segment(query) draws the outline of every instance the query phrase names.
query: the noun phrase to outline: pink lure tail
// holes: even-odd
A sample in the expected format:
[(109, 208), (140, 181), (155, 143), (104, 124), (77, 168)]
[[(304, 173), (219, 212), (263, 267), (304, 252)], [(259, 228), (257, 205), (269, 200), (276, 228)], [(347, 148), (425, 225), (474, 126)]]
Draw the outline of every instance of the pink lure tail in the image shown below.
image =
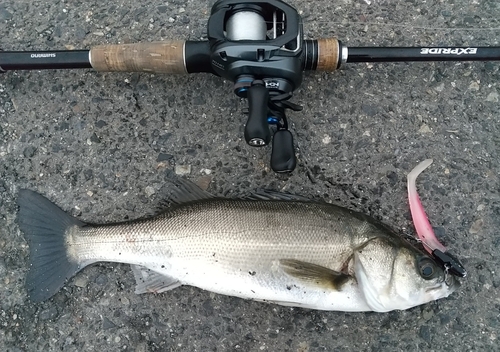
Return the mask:
[(425, 249), (431, 254), (435, 249), (439, 249), (442, 253), (446, 252), (446, 247), (441, 244), (435, 235), (431, 225), (427, 217), (417, 192), (416, 185), (416, 180), (419, 174), (432, 164), (433, 160), (431, 159), (426, 159), (417, 165), (407, 176), (408, 183), (407, 183), (410, 208), (413, 221), (418, 237), (423, 244)]

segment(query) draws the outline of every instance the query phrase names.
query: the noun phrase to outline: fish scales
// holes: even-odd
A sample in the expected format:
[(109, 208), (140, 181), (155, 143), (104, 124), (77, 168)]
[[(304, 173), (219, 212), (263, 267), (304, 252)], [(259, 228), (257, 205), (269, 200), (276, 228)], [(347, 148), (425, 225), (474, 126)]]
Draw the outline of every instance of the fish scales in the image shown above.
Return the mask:
[[(79, 261), (125, 261), (137, 264), (144, 263), (144, 254), (156, 262), (171, 259), (204, 260), (210, 263), (228, 263), (235, 267), (268, 263), (280, 258), (297, 259), (338, 270), (352, 254), (353, 249), (366, 241), (368, 232), (377, 230), (372, 226), (367, 226), (365, 221), (354, 218), (344, 209), (326, 204), (276, 201), (246, 201), (227, 199), (213, 199), (179, 206), (162, 214), (155, 218), (120, 224), (84, 227), (73, 234), (73, 240), (68, 242), (75, 259)], [(133, 258), (139, 257), (137, 263)], [(347, 221), (346, 216), (352, 218)]]

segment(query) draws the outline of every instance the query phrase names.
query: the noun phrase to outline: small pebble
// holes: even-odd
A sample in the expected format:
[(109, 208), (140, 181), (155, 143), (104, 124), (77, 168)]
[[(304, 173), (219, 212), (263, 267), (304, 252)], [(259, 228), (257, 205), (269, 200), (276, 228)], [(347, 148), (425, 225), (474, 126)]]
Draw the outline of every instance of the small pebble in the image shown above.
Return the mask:
[(125, 297), (123, 297), (122, 299), (121, 297), (121, 302), (123, 305), (128, 306), (130, 303), (129, 299)]
[(103, 320), (102, 325), (103, 330), (111, 329), (112, 328), (116, 327), (116, 323), (115, 325), (112, 321), (105, 317)]
[(499, 94), (496, 92), (493, 92), (489, 93), (486, 99), (486, 101), (491, 102), (499, 102)]
[(422, 134), (431, 133), (431, 130), (428, 125), (424, 124), (420, 127), (419, 132), (420, 133), (424, 133)]
[(49, 320), (53, 320), (58, 316), (58, 312), (56, 307), (54, 306), (51, 307), (41, 312), (39, 315), (40, 320), (45, 321)]
[(150, 197), (155, 194), (155, 190), (152, 186), (148, 186), (145, 188), (145, 192), (148, 197)]
[(13, 16), (12, 13), (7, 10), (4, 6), (0, 6), (0, 20), (8, 20), (12, 19)]
[(23, 154), (25, 157), (30, 158), (34, 156), (37, 150), (36, 148), (32, 146), (29, 146), (24, 149)]
[(475, 234), (479, 233), (482, 229), (483, 225), (483, 219), (477, 219), (472, 225), (469, 230), (470, 235), (471, 234)]
[(444, 83), (442, 83), (438, 85), (434, 88), (437, 92), (441, 92), (443, 91), (445, 87)]
[(422, 313), (422, 317), (425, 321), (429, 321), (434, 315), (434, 311), (433, 313), (432, 309), (424, 309)]
[(424, 325), (420, 327), (419, 336), (424, 340), (429, 343), (431, 342), (431, 331), (429, 327), (430, 326)]
[(175, 168), (175, 174), (180, 176), (189, 175), (191, 172), (191, 165), (176, 165)]
[(473, 81), (469, 86), (469, 89), (472, 90), (478, 91), (480, 88), (479, 83), (477, 81)]
[(84, 276), (80, 276), (75, 279), (75, 286), (82, 288), (86, 287), (88, 283), (88, 278), (87, 278)]

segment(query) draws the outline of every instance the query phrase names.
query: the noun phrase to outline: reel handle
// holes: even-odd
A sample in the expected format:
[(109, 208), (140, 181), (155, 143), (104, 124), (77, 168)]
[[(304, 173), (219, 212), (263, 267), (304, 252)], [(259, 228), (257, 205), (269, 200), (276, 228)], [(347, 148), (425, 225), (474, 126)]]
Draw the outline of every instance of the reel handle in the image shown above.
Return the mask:
[(252, 87), (248, 88), (247, 95), (249, 106), (249, 114), (244, 133), (246, 142), (252, 146), (258, 147), (268, 145), (271, 139), (271, 133), (268, 126), (267, 118), (268, 112), (269, 92), (262, 81), (253, 82)]

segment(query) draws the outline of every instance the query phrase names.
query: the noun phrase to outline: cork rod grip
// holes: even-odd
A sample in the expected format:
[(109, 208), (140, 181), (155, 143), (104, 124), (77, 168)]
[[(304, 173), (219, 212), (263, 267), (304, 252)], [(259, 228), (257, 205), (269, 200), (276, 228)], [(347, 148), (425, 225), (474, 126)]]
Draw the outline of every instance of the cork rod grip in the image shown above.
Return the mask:
[(163, 41), (161, 42), (107, 45), (102, 45), (94, 47), (90, 50), (90, 59), (92, 67), (97, 71), (106, 72), (114, 71), (131, 72), (165, 73), (176, 74), (187, 73), (186, 69), (184, 53), (185, 41)]
[(317, 40), (318, 46), (318, 57), (317, 66), (316, 70), (321, 71), (333, 71), (337, 69), (339, 65), (339, 55), (340, 57), (339, 48), (339, 43), (337, 39), (333, 38), (327, 39), (321, 39)]

